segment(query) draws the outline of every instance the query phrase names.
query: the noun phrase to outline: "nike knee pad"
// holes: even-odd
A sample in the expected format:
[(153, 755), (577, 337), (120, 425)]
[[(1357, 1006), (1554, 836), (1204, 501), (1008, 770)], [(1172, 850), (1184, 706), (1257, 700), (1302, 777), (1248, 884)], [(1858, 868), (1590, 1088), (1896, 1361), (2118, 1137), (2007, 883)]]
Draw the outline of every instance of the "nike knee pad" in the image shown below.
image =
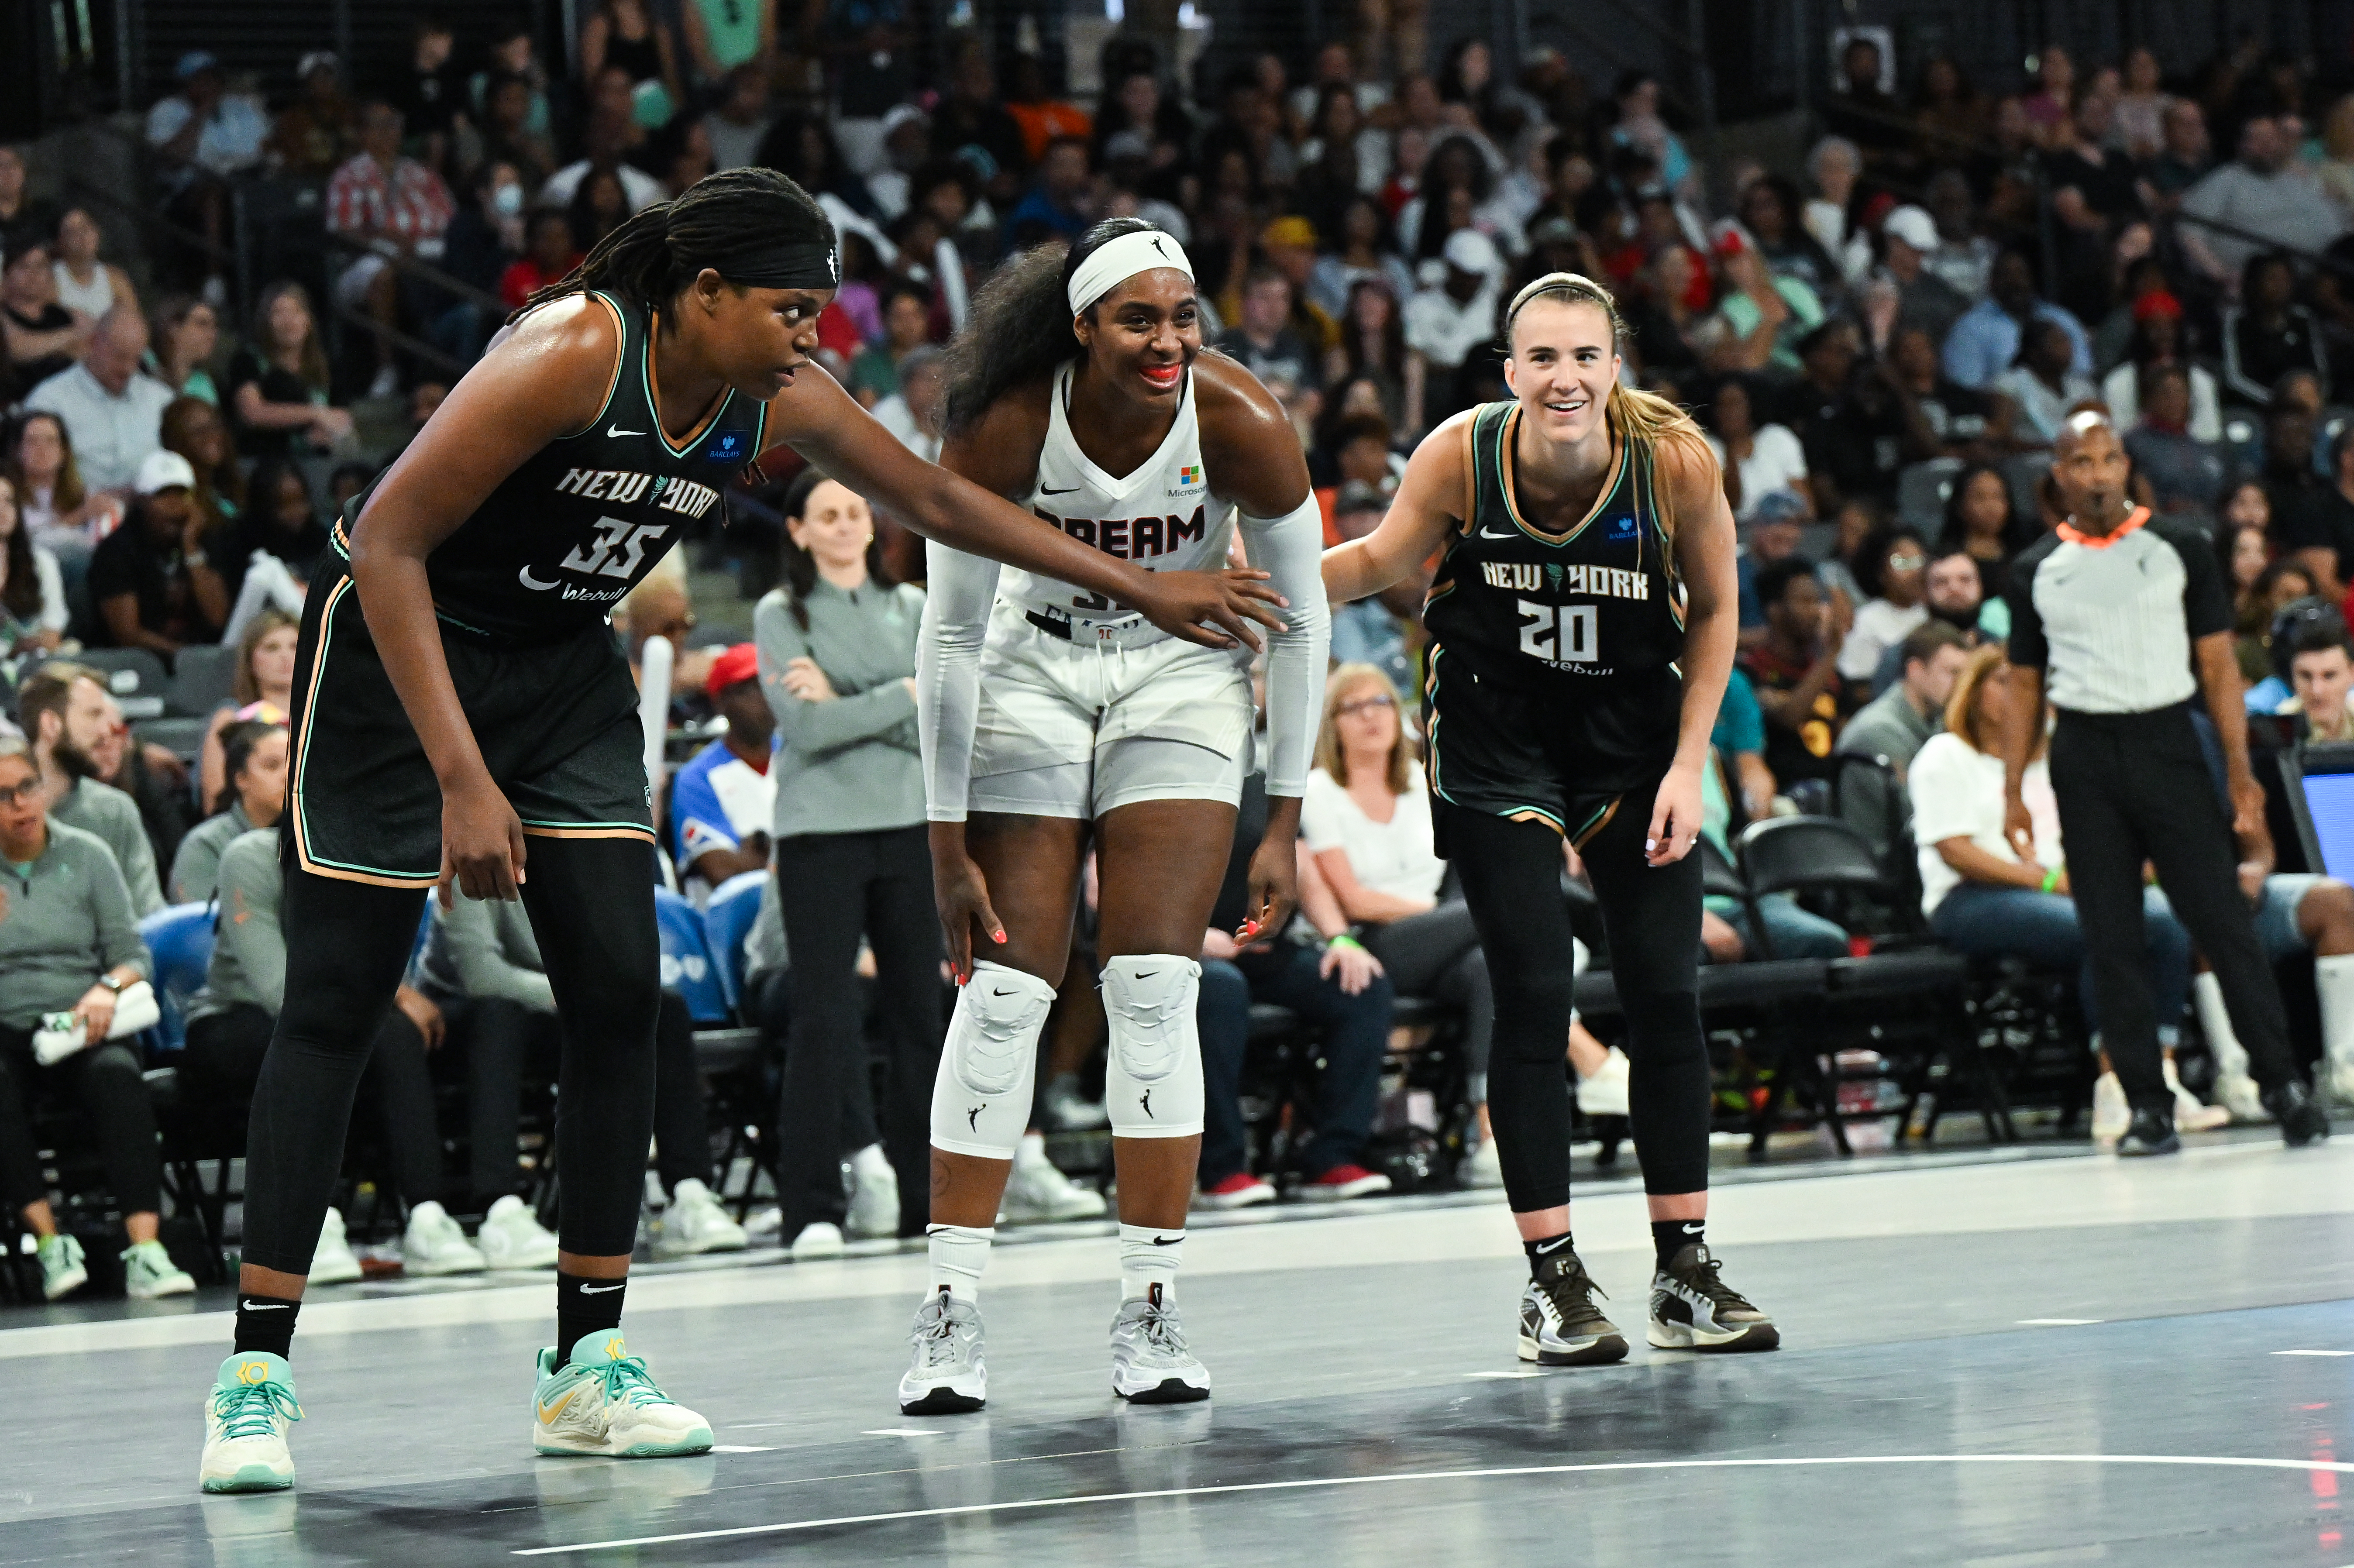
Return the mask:
[(1031, 1114), (1037, 1044), (1055, 991), (1047, 981), (1020, 970), (982, 959), (960, 991), (936, 1078), (931, 1118), (931, 1144), (945, 1150), (985, 1159), (1013, 1160)]
[(1108, 1033), (1106, 1104), (1115, 1137), (1174, 1138), (1197, 1135), (1203, 1131), (1204, 1099), (1201, 1051), (1195, 1010), (1201, 970), (1198, 962), (1173, 954), (1118, 956), (1099, 974)]

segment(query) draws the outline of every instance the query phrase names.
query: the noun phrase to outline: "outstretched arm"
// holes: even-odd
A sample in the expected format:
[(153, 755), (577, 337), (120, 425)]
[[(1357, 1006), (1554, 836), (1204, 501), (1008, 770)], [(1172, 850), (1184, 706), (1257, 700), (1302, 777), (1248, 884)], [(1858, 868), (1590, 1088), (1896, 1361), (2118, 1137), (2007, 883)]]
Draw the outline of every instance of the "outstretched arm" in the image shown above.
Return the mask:
[(1471, 414), (1468, 411), (1444, 422), (1417, 446), (1386, 515), (1373, 534), (1324, 553), (1321, 571), (1328, 600), (1335, 605), (1367, 598), (1406, 577), (1441, 547), (1469, 511), (1468, 445)]
[(1257, 628), (1281, 629), (1279, 598), (1253, 573), (1152, 573), (1079, 543), (967, 479), (913, 455), (827, 375), (801, 375), (769, 404), (771, 429), (829, 475), (889, 510), (912, 530), (954, 548), (1075, 584), (1135, 607), (1162, 630), (1205, 646), (1260, 646)]

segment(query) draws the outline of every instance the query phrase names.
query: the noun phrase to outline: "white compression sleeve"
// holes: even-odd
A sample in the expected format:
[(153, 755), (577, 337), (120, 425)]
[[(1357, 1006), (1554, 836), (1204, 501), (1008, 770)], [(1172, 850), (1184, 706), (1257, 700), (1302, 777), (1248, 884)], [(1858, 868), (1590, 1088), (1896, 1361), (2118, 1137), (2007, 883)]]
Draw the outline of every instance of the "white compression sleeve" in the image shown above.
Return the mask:
[(927, 779), (928, 815), (930, 821), (960, 821), (966, 819), (978, 709), (981, 658), (1001, 569), (997, 562), (934, 543), (928, 545), (929, 577), (917, 652), (917, 693), (921, 753)]
[(1239, 524), (1252, 567), (1270, 572), (1270, 584), (1288, 603), (1286, 630), (1271, 635), (1267, 673), (1267, 791), (1271, 796), (1302, 796), (1322, 712), (1331, 626), (1320, 571), (1323, 520), (1312, 491), (1297, 509), (1276, 520), (1240, 515)]

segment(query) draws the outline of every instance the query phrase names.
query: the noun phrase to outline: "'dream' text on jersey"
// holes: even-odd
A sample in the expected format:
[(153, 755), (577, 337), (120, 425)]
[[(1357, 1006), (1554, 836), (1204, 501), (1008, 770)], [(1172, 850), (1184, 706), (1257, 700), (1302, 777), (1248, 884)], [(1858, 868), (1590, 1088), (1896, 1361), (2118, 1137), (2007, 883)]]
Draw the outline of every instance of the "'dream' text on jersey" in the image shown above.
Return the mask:
[(1198, 505), (1190, 520), (1172, 515), (1115, 519), (1063, 518), (1034, 506), (1034, 514), (1079, 541), (1122, 559), (1142, 560), (1175, 552), (1189, 544), (1198, 544), (1205, 535), (1205, 510)]

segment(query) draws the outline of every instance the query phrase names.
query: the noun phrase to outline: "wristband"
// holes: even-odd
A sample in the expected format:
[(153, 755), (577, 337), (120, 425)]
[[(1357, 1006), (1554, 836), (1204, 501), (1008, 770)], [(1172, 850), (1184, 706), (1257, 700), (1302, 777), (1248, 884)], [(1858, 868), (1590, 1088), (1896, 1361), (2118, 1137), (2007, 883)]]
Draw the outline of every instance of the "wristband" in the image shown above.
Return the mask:
[(119, 997), (128, 983), (119, 979), (110, 972), (100, 977), (96, 984)]
[(2041, 885), (2041, 891), (2046, 894), (2052, 894), (2055, 892), (2059, 881), (2064, 874), (2064, 867), (2056, 866), (2045, 873)]
[(1327, 949), (1343, 947), (1363, 950), (1362, 944), (1347, 930), (1328, 938)]

